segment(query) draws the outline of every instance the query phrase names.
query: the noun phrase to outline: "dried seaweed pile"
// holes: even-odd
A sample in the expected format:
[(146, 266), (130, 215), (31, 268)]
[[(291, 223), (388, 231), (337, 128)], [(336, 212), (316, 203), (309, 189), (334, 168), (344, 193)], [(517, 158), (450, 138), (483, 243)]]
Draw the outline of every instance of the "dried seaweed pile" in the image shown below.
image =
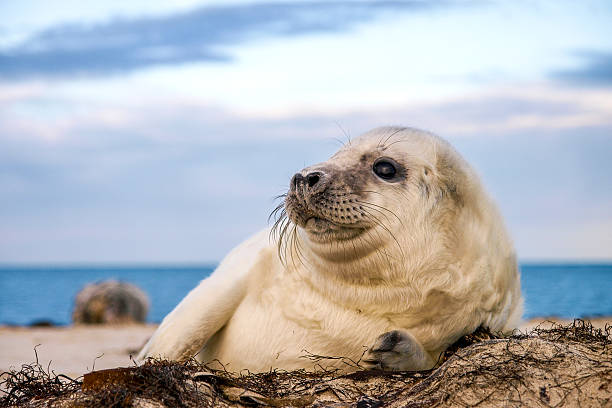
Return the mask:
[(482, 329), (461, 339), (447, 351), (442, 364), (434, 370), (416, 373), (406, 372), (357, 371), (347, 374), (323, 369), (324, 360), (320, 355), (322, 369), (317, 372), (296, 371), (238, 375), (209, 369), (193, 362), (181, 364), (152, 360), (143, 366), (92, 372), (77, 380), (51, 374), (38, 365), (23, 367), (21, 371), (6, 373), (0, 387), (8, 391), (0, 399), (0, 406), (43, 406), (190, 407), (268, 406), (315, 407), (379, 407), (482, 406), (486, 407), (511, 406), (548, 407), (574, 406), (591, 407), (612, 406), (612, 327), (594, 329), (589, 322), (578, 320), (567, 326), (554, 325), (548, 328), (536, 328), (530, 333), (501, 338)]
[[(48, 366), (46, 370), (39, 364), (37, 351), (35, 347), (36, 362), (33, 364), (24, 364), (20, 371), (11, 371), (0, 374), (0, 407), (19, 405), (38, 399), (52, 399), (70, 394), (78, 391), (81, 387), (81, 382), (70, 378), (61, 374), (57, 375), (50, 370)], [(5, 394), (3, 397), (1, 393)]]

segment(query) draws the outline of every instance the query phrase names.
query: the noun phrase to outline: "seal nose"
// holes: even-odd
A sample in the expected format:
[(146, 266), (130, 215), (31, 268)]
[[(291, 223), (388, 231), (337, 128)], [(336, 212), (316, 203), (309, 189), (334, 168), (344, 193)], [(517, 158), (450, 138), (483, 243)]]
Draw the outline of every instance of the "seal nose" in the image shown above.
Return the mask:
[(296, 173), (293, 177), (291, 181), (291, 189), (294, 190), (298, 189), (302, 186), (306, 187), (306, 185), (308, 189), (314, 189), (320, 182), (322, 176), (322, 172), (312, 172), (304, 176), (300, 173)]
[(308, 186), (312, 188), (312, 187), (319, 182), (320, 178), (320, 174), (318, 173), (309, 173), (306, 177), (307, 183), (308, 181)]
[(301, 173), (296, 173), (292, 178), (290, 185), (291, 186), (291, 190), (296, 191), (294, 190), (298, 189), (298, 186), (304, 183), (305, 178), (303, 177)]

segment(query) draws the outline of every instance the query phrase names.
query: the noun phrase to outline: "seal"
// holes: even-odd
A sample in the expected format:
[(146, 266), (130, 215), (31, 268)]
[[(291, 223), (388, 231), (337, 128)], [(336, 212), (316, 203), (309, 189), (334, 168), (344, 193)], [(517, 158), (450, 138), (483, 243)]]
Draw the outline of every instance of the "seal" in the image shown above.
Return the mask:
[(497, 208), (484, 190), (475, 172), (446, 141), (428, 132), (412, 128), (384, 127), (372, 130), (348, 143), (326, 161), (303, 169), (293, 177), (283, 203), (275, 210), (276, 222), (272, 229), (260, 232), (230, 252), (215, 271), (187, 295), (162, 323), (138, 356), (183, 360), (195, 357), (202, 362), (219, 362), (228, 370), (313, 369), (318, 366), (351, 370), (346, 361), (358, 362), (360, 367), (375, 367), (392, 370), (422, 370), (434, 367), (443, 351), (456, 340), (482, 326), (498, 331), (510, 331), (519, 323), (522, 312), (520, 278), (513, 246)]
[(76, 296), (72, 319), (74, 324), (112, 324), (143, 323), (146, 319), (150, 303), (147, 294), (136, 286), (130, 283), (113, 280), (107, 280), (86, 285)]

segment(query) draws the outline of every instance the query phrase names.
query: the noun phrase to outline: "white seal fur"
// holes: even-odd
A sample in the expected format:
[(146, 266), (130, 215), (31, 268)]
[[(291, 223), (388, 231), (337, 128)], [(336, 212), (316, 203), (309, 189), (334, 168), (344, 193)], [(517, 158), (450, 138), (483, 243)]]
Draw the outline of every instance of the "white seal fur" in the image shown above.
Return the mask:
[(441, 353), (460, 337), (483, 325), (494, 331), (509, 331), (516, 327), (522, 315), (520, 279), (513, 247), (499, 213), (472, 169), (447, 142), (427, 132), (410, 128), (382, 127), (373, 130), (348, 143), (327, 161), (302, 170), (293, 178), (274, 231), (263, 230), (230, 252), (211, 276), (205, 279), (166, 317), (139, 355), (140, 360), (150, 356), (182, 361), (195, 356), (201, 362), (219, 361), (229, 370), (313, 369), (316, 364), (349, 370), (342, 360), (311, 361), (305, 355), (340, 356), (360, 362), (361, 366), (398, 370), (419, 370), (434, 367)]

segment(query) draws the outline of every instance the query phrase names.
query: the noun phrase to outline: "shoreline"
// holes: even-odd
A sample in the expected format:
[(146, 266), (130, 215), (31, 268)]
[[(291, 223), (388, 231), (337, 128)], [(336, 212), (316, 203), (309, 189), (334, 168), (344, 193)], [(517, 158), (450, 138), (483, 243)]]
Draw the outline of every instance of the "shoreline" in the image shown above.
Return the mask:
[[(157, 324), (128, 324), (126, 325), (78, 325), (34, 327), (22, 326), (0, 326), (0, 373), (13, 369), (19, 370), (23, 364), (31, 364), (37, 360), (41, 365), (53, 372), (75, 378), (91, 371), (119, 367), (128, 367), (136, 364), (130, 357), (136, 354), (157, 328)], [(561, 324), (571, 323), (574, 319), (561, 318), (552, 316), (533, 318), (524, 321), (518, 329), (522, 332), (527, 332), (539, 325), (542, 328), (549, 328), (552, 323)], [(612, 324), (612, 316), (602, 316), (587, 319), (598, 329)]]

